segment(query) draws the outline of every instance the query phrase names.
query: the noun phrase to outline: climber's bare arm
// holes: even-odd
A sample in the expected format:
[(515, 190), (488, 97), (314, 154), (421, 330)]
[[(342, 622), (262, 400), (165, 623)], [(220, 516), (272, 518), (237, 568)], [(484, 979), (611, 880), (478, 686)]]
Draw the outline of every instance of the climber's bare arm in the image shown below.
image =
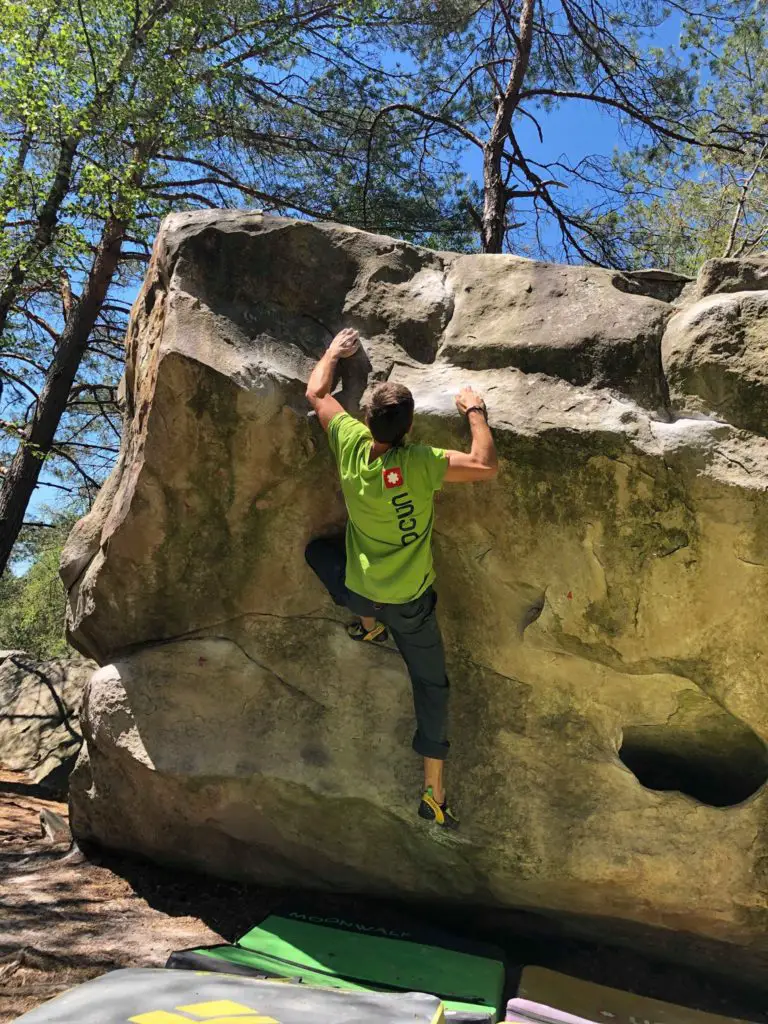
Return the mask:
[(447, 451), (448, 465), (444, 481), (450, 483), (474, 482), (494, 479), (498, 473), (497, 457), (494, 442), (487, 420), (484, 399), (470, 388), (463, 388), (455, 400), (460, 413), (467, 415), (472, 437), (471, 452)]
[(330, 393), (334, 383), (336, 368), (340, 359), (351, 357), (359, 350), (359, 336), (357, 331), (347, 328), (336, 335), (326, 352), (313, 369), (307, 386), (306, 397), (315, 412), (322, 427), (326, 431), (332, 419), (337, 415), (345, 411), (342, 406)]

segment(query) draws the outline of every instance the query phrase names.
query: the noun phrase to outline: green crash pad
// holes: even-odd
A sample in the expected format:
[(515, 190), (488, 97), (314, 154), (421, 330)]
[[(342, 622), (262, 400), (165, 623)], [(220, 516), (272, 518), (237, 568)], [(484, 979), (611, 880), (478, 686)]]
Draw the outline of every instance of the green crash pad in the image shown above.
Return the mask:
[(444, 1021), (442, 1003), (435, 997), (418, 993), (342, 992), (280, 982), (261, 981), (221, 974), (207, 974), (142, 968), (117, 970), (75, 988), (16, 1019), (25, 1024), (440, 1024)]
[(377, 927), (371, 924), (289, 912), (270, 916), (239, 939), (235, 946), (216, 946), (172, 953), (166, 967), (215, 970), (293, 979), (316, 986), (358, 991), (415, 991), (433, 993), (445, 1002), (448, 1021), (494, 1022), (500, 1019), (505, 975), (503, 955), (493, 947), (481, 946), (430, 929)]

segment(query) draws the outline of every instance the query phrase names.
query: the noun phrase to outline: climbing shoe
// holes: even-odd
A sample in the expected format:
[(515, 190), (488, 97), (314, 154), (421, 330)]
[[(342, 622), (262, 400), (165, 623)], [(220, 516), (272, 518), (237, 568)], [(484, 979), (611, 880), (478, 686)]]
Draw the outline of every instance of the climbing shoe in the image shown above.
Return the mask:
[(358, 621), (351, 624), (347, 627), (347, 631), (348, 635), (352, 640), (377, 644), (387, 643), (388, 635), (386, 628), (383, 624), (377, 622), (371, 630), (366, 630), (362, 623)]
[(441, 806), (433, 796), (432, 788), (430, 787), (423, 793), (418, 811), (419, 816), (426, 820), (431, 821), (444, 828), (455, 830), (459, 829), (459, 820), (450, 809), (446, 799)]

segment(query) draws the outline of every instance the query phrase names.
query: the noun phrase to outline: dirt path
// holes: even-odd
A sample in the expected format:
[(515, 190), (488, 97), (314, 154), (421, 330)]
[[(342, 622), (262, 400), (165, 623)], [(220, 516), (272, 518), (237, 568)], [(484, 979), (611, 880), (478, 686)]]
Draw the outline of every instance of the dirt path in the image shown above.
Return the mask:
[[(67, 856), (68, 843), (53, 845), (41, 836), (39, 813), (44, 806), (67, 818), (67, 805), (43, 798), (38, 789), (16, 775), (0, 772), (0, 1008), (0, 1023), (8, 1022), (66, 988), (119, 966), (163, 966), (171, 950), (222, 941), (220, 934), (189, 913), (190, 888), (182, 883), (175, 893), (166, 872), (159, 878), (150, 866), (142, 869), (141, 896), (132, 881), (108, 867), (87, 861), (79, 854)], [(201, 908), (217, 898), (218, 889), (225, 888), (225, 903), (231, 903), (234, 887), (197, 885), (197, 901)], [(165, 910), (151, 906), (153, 891), (162, 888)]]
[[(47, 807), (66, 819), (67, 805), (51, 800), (21, 776), (0, 770), (0, 1024), (6, 1024), (59, 992), (113, 968), (127, 966), (163, 966), (172, 950), (235, 939), (287, 898), (295, 903), (297, 895), (224, 882), (107, 853), (67, 854), (68, 842), (55, 845), (41, 836), (40, 810)], [(494, 941), (506, 950), (510, 964), (538, 964), (603, 984), (716, 1013), (768, 1024), (768, 974), (759, 970), (748, 985), (736, 976), (722, 977), (716, 971), (680, 967), (635, 951), (565, 937), (556, 927), (544, 930), (523, 913), (515, 930), (495, 931), (487, 923), (474, 926), (474, 937)], [(385, 904), (350, 897), (305, 893), (299, 898), (309, 912), (346, 915), (375, 914), (383, 924), (391, 914), (393, 927), (404, 911), (389, 901)], [(455, 915), (446, 920), (433, 917), (430, 922), (455, 930)], [(514, 990), (519, 972), (513, 965), (510, 971), (510, 990)], [(466, 914), (461, 931), (471, 932)]]

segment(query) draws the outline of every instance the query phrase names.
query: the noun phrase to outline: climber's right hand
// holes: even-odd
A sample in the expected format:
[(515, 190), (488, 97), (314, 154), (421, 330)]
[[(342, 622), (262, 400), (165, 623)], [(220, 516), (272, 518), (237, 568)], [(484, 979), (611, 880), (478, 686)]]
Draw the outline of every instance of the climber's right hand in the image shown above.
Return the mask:
[(348, 358), (352, 356), (359, 350), (360, 346), (359, 334), (357, 330), (350, 328), (345, 328), (336, 335), (329, 346), (329, 352), (335, 358)]

